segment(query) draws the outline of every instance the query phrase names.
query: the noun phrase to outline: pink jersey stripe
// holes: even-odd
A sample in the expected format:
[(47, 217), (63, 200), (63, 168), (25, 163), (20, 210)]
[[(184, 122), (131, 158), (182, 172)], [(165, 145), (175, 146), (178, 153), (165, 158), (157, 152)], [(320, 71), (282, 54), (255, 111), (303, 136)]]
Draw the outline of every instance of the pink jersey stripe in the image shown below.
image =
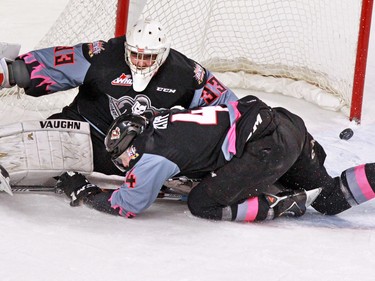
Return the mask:
[(228, 151), (229, 152), (235, 155), (236, 153), (236, 124), (232, 125), (228, 132), (228, 140), (229, 144)]
[(355, 174), (356, 180), (361, 191), (364, 197), (368, 200), (369, 200), (375, 197), (375, 194), (368, 181), (366, 176), (365, 169), (365, 165), (362, 165), (355, 167)]
[(248, 222), (252, 222), (255, 220), (258, 213), (259, 206), (258, 197), (251, 197), (253, 198), (249, 198), (247, 201), (248, 206), (245, 219), (244, 221)]
[(241, 113), (238, 111), (237, 106), (238, 102), (229, 102), (229, 104), (233, 107), (235, 115), (235, 121), (229, 130), (227, 134), (229, 143), (228, 152), (229, 152), (235, 155), (236, 153), (236, 124), (235, 122), (241, 117)]

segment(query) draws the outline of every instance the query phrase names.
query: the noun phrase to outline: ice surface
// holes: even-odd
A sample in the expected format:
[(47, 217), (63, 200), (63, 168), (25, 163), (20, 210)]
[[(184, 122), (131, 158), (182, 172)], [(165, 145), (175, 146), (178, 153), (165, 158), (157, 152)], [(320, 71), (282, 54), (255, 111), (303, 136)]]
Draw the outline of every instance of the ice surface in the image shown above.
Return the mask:
[[(193, 217), (189, 212), (185, 203), (165, 200), (158, 201), (142, 215), (130, 220), (99, 213), (84, 206), (72, 209), (64, 196), (51, 194), (17, 194), (12, 197), (2, 193), (0, 197), (0, 281), (51, 281), (154, 280), (193, 281), (268, 280), (297, 280), (310, 281), (322, 280), (359, 281), (374, 280), (375, 266), (375, 201), (366, 203), (334, 217), (323, 216), (309, 208), (307, 214), (300, 218), (283, 218), (270, 222), (249, 224), (225, 222), (212, 222)], [(375, 113), (375, 80), (375, 36), (371, 37), (362, 126), (358, 126), (349, 122), (343, 115), (323, 110), (304, 101), (277, 95), (256, 93), (273, 106), (284, 106), (302, 116), (311, 132), (325, 147), (328, 155), (327, 166), (331, 175), (337, 175), (344, 169), (361, 163), (375, 161)], [(2, 0), (0, 12), (0, 41), (22, 43), (21, 52), (31, 50), (66, 4), (67, 0), (52, 1), (42, 0), (35, 1)], [(347, 127), (354, 129), (354, 137), (348, 141), (339, 140), (338, 134)], [(250, 92), (237, 91), (243, 95)]]

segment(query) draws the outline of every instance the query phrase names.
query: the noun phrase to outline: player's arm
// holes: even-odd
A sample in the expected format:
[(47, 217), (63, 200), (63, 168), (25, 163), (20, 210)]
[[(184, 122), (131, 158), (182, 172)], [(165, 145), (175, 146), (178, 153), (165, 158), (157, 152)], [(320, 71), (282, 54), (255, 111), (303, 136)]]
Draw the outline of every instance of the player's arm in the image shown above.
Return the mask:
[(144, 154), (142, 157), (126, 175), (124, 184), (118, 189), (114, 191), (109, 191), (101, 192), (97, 186), (91, 184), (81, 175), (77, 176), (76, 173), (71, 173), (72, 176), (64, 174), (60, 179), (57, 187), (63, 190), (67, 196), (71, 199), (71, 206), (78, 206), (81, 199), (88, 205), (95, 209), (106, 213), (128, 217), (133, 217), (148, 208), (154, 202), (158, 195), (161, 188), (166, 180), (180, 172), (177, 165), (163, 157), (156, 155)]
[[(6, 61), (3, 58), (0, 63), (0, 74), (7, 78), (0, 86), (9, 88), (17, 85), (25, 90), (26, 94), (33, 96), (38, 96), (74, 88), (83, 84), (86, 75), (92, 63), (89, 51), (95, 43), (85, 44), (78, 44), (74, 46), (59, 46), (36, 50), (19, 56), (13, 61)], [(100, 44), (104, 44), (102, 41)]]
[[(195, 73), (203, 73), (200, 75), (204, 76), (200, 79), (197, 79), (197, 83), (196, 88), (193, 99), (189, 107), (189, 108), (193, 108), (197, 107), (217, 105), (227, 104), (234, 101), (238, 100), (238, 98), (231, 89), (226, 86), (212, 73), (201, 66), (197, 64), (195, 69)], [(196, 70), (200, 67), (203, 70)]]
[(111, 209), (116, 209), (119, 215), (126, 217), (133, 217), (147, 209), (156, 199), (165, 181), (170, 178), (179, 173), (180, 171), (177, 165), (169, 160), (159, 155), (147, 154), (143, 154), (141, 159), (136, 164), (127, 174), (124, 184), (119, 189), (115, 190), (110, 198)]

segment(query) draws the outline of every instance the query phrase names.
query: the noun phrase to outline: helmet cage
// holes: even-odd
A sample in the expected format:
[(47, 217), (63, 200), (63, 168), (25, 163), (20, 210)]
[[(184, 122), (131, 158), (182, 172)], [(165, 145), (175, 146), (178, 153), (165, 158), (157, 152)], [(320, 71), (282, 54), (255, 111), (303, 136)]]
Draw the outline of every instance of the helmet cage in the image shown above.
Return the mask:
[(122, 165), (122, 160), (118, 157), (119, 158), (111, 159), (115, 166), (122, 172), (126, 172), (127, 170), (123, 164)]
[[(160, 66), (161, 66), (165, 59), (165, 54), (168, 48), (163, 48), (151, 49), (147, 48), (143, 49), (131, 45), (125, 42), (125, 61), (129, 66), (133, 74), (148, 76), (148, 75), (153, 76), (157, 71)], [(145, 66), (137, 64), (142, 61), (145, 65)]]
[[(122, 115), (114, 120), (105, 138), (105, 143), (106, 149), (110, 154), (113, 161), (120, 156), (124, 152), (128, 149), (133, 141), (138, 135), (142, 133), (147, 124), (147, 119), (139, 115), (130, 114), (126, 115)], [(114, 162), (116, 166), (118, 164)]]
[(124, 43), (124, 54), (125, 60), (131, 71), (132, 76), (133, 88), (136, 92), (141, 92), (145, 90), (152, 78), (167, 58), (170, 51), (170, 43), (168, 37), (160, 23), (149, 18), (144, 19), (140, 19), (135, 23), (133, 27), (128, 30), (126, 36), (126, 40)]

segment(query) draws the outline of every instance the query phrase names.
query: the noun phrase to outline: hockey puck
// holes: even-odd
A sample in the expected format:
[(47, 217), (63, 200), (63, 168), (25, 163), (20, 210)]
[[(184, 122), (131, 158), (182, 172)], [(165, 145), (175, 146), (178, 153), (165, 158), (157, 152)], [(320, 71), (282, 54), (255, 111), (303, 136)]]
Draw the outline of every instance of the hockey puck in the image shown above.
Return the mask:
[(347, 128), (343, 130), (339, 135), (340, 139), (347, 140), (349, 140), (354, 134), (353, 130), (349, 128)]

